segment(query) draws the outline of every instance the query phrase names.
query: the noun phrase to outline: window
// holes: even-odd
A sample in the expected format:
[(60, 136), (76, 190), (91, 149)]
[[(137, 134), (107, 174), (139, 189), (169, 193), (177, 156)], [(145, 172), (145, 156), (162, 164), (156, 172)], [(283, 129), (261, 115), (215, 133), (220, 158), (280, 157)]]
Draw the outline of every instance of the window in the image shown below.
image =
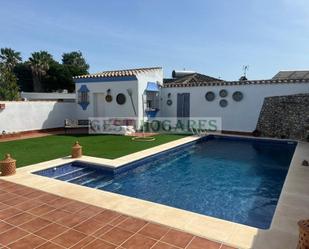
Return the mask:
[(77, 98), (78, 104), (83, 108), (81, 109), (86, 110), (88, 105), (89, 105), (89, 90), (86, 85), (82, 85), (78, 91), (78, 95)]
[(89, 103), (89, 96), (88, 92), (78, 92), (78, 103)]

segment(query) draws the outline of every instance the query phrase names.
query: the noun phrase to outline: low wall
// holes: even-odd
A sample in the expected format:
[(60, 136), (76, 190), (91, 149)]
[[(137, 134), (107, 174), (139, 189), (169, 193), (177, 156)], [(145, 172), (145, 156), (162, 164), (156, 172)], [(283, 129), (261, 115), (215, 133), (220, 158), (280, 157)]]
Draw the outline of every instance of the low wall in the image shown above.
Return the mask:
[(0, 102), (1, 104), (5, 104), (5, 109), (0, 110), (0, 134), (4, 131), (8, 133), (11, 132), (17, 132), (35, 130), (63, 127), (65, 118), (75, 118), (76, 108), (76, 104), (74, 103), (59, 102), (53, 101), (36, 101), (32, 102), (31, 101), (27, 102)]
[(278, 96), (265, 98), (259, 118), (257, 126), (257, 130), (261, 133), (262, 136), (284, 138), (301, 139), (305, 139), (307, 135), (305, 130), (309, 129), (309, 94), (296, 94), (298, 95)]

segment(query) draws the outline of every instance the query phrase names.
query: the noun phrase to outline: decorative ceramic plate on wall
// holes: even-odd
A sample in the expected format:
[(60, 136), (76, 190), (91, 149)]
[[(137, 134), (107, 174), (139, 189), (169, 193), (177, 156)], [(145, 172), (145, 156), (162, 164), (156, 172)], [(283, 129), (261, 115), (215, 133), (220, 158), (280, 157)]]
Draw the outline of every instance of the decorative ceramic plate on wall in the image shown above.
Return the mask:
[(116, 98), (116, 102), (120, 105), (122, 105), (126, 102), (126, 98), (124, 94), (123, 93), (119, 93), (121, 94), (118, 94)]
[(227, 97), (228, 93), (226, 89), (222, 89), (222, 91), (221, 89), (219, 93), (220, 97), (225, 98), (223, 97)]
[(228, 101), (226, 99), (222, 99), (222, 101), (221, 99), (219, 103), (221, 107), (226, 107), (228, 105)]
[(239, 91), (235, 91), (237, 92), (234, 92), (232, 96), (233, 100), (238, 102), (242, 100), (243, 98), (243, 93)]
[(211, 91), (210, 91), (206, 93), (205, 96), (206, 100), (209, 101), (213, 101), (215, 98), (215, 93)]
[(108, 102), (111, 102), (112, 100), (112, 96), (110, 95), (106, 95), (105, 99), (107, 103)]

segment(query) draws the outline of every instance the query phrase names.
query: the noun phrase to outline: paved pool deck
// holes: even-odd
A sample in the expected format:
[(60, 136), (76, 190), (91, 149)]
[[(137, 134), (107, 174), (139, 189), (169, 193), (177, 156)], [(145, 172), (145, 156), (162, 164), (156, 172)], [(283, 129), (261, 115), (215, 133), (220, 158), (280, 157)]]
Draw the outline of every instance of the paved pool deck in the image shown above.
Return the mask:
[[(237, 248), (270, 249), (295, 249), (298, 241), (298, 232), (297, 221), (300, 219), (305, 219), (309, 217), (309, 167), (300, 166), (303, 160), (309, 160), (309, 144), (304, 142), (298, 142), (280, 197), (270, 229), (264, 230), (235, 223), (155, 203), (100, 190), (85, 187), (32, 174), (31, 172), (59, 165), (65, 163), (73, 161), (71, 158), (63, 158), (41, 163), (18, 169), (16, 175), (8, 177), (1, 177), (6, 181), (30, 187), (35, 189), (44, 191), (59, 196), (117, 212), (140, 219), (170, 227), (174, 229), (199, 236), (215, 242)], [(198, 139), (198, 137), (187, 137), (113, 160), (88, 157), (83, 157), (79, 160), (92, 163), (107, 165), (111, 167), (118, 167), (126, 163), (131, 162)]]
[(43, 249), (83, 248), (88, 249), (92, 248), (109, 249), (197, 249), (203, 248), (206, 249), (235, 249), (234, 248), (187, 233), (169, 227), (128, 216), (120, 213), (74, 200), (31, 188), (1, 180), (0, 181), (0, 244), (1, 248), (24, 249), (32, 249), (36, 248)]

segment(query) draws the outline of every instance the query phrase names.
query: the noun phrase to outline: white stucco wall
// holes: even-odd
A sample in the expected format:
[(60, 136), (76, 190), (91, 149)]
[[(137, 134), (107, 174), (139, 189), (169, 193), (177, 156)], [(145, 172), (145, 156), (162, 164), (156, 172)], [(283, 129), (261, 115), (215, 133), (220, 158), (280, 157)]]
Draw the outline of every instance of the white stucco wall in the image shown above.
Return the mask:
[[(190, 115), (194, 117), (222, 117), (222, 130), (252, 132), (256, 127), (260, 111), (265, 97), (295, 94), (300, 93), (309, 93), (309, 83), (300, 83), (298, 84), (272, 84), (250, 85), (227, 86), (195, 87), (171, 88), (163, 88), (161, 92), (162, 103), (161, 101), (162, 110), (161, 115), (167, 117), (177, 117), (177, 93), (190, 93)], [(220, 107), (219, 102), (220, 101), (219, 92), (222, 88), (228, 90), (228, 96), (224, 99), (228, 99), (228, 106), (224, 108)], [(236, 91), (241, 91), (244, 96), (241, 102), (237, 102), (232, 99), (232, 94)], [(210, 102), (205, 100), (205, 95), (207, 91), (212, 91), (217, 95), (214, 101)], [(166, 103), (168, 93), (171, 93), (171, 99), (173, 103), (170, 107)]]
[[(13, 132), (63, 127), (64, 118), (81, 119), (87, 119), (94, 116), (94, 93), (103, 93), (102, 104), (104, 112), (102, 116), (107, 117), (134, 117), (134, 113), (127, 89), (132, 89), (133, 95), (133, 101), (140, 119), (142, 116), (142, 100), (141, 96), (145, 89), (148, 81), (157, 82), (163, 77), (160, 70), (152, 75), (143, 75), (138, 77), (138, 80), (90, 83), (86, 84), (89, 90), (90, 104), (85, 112), (77, 103), (67, 103), (51, 101), (17, 102), (0, 102), (6, 104), (6, 108), (0, 111), (0, 133), (4, 130), (8, 132)], [(158, 116), (173, 117), (177, 117), (177, 93), (190, 93), (190, 115), (193, 117), (222, 117), (222, 130), (251, 132), (255, 129), (263, 102), (265, 97), (288, 95), (300, 93), (309, 93), (309, 83), (299, 83), (295, 84), (272, 84), (250, 85), (226, 86), (198, 87), (172, 88), (162, 88), (160, 94), (162, 100), (160, 104), (161, 109)], [(222, 89), (226, 89), (229, 95), (224, 99), (228, 99), (228, 106), (224, 108), (219, 106), (220, 97), (218, 92)], [(242, 101), (236, 102), (231, 98), (234, 91), (241, 91), (244, 96)], [(124, 93), (126, 97), (126, 102), (123, 106), (116, 103), (116, 96), (120, 93)], [(209, 91), (213, 91), (216, 95), (215, 101), (210, 102), (206, 101), (205, 94)], [(110, 104), (105, 101), (106, 92), (109, 88), (114, 99)], [(171, 99), (173, 103), (170, 107), (166, 103), (168, 93), (171, 93)], [(77, 90), (85, 83), (76, 83)]]
[[(126, 89), (132, 89), (133, 94), (132, 95), (133, 102), (135, 106), (137, 113), (138, 111), (137, 80), (131, 80), (127, 81), (116, 81), (104, 82), (76, 83), (76, 93), (82, 85), (86, 85), (89, 90), (89, 104), (86, 110), (83, 110), (81, 106), (77, 105), (77, 115), (79, 119), (86, 119), (89, 117), (99, 116), (100, 117), (133, 117), (135, 116), (131, 101)], [(95, 109), (96, 109), (95, 104), (94, 96), (99, 93), (103, 94), (103, 98), (99, 103), (101, 111), (103, 112), (96, 116)], [(116, 101), (116, 97), (119, 93), (123, 93), (126, 97), (126, 101), (123, 105), (119, 105)], [(111, 94), (113, 98), (112, 102), (106, 102), (105, 97), (109, 88), (111, 90), (110, 94)]]
[[(80, 119), (86, 119), (89, 117), (93, 117), (97, 116), (102, 117), (136, 117), (141, 120), (143, 116), (143, 109), (142, 96), (147, 86), (147, 82), (158, 82), (162, 85), (163, 77), (163, 73), (162, 69), (158, 69), (140, 73), (136, 76), (136, 80), (132, 80), (124, 81), (126, 80), (116, 81), (117, 77), (114, 81), (91, 82), (91, 80), (80, 83), (76, 83), (76, 93), (82, 85), (86, 85), (89, 90), (89, 104), (86, 110), (83, 110), (81, 106), (77, 105), (77, 114)], [(116, 97), (119, 93), (123, 93), (126, 97), (126, 102), (122, 105), (117, 104)], [(101, 93), (102, 94), (99, 100), (100, 109), (101, 111), (100, 115), (96, 115), (96, 101), (94, 96)], [(131, 89), (133, 94), (132, 95), (133, 102), (137, 113), (135, 116), (131, 101), (126, 89)], [(109, 88), (111, 91), (110, 93), (114, 99), (109, 103), (105, 101), (105, 97)]]
[[(158, 69), (151, 71), (137, 75), (138, 81), (138, 90), (139, 102), (138, 100), (139, 117), (142, 118), (143, 116), (143, 108), (142, 95), (147, 87), (147, 83), (150, 82), (155, 82), (161, 85), (163, 84), (163, 70), (161, 69)], [(160, 109), (159, 112), (157, 114), (159, 117), (160, 113)], [(144, 108), (146, 107), (145, 105)]]
[(21, 98), (24, 98), (28, 100), (44, 100), (56, 101), (60, 99), (66, 101), (72, 101), (72, 103), (75, 99), (75, 93), (49, 93), (27, 92), (21, 92), (20, 95)]
[(76, 105), (75, 103), (70, 103), (51, 101), (36, 101), (32, 102), (31, 101), (27, 102), (3, 102), (6, 106), (4, 110), (0, 110), (0, 132), (4, 131), (9, 132), (14, 132), (34, 130), (53, 128), (63, 127), (64, 123), (64, 119), (69, 118), (74, 118), (76, 117), (75, 113)]

